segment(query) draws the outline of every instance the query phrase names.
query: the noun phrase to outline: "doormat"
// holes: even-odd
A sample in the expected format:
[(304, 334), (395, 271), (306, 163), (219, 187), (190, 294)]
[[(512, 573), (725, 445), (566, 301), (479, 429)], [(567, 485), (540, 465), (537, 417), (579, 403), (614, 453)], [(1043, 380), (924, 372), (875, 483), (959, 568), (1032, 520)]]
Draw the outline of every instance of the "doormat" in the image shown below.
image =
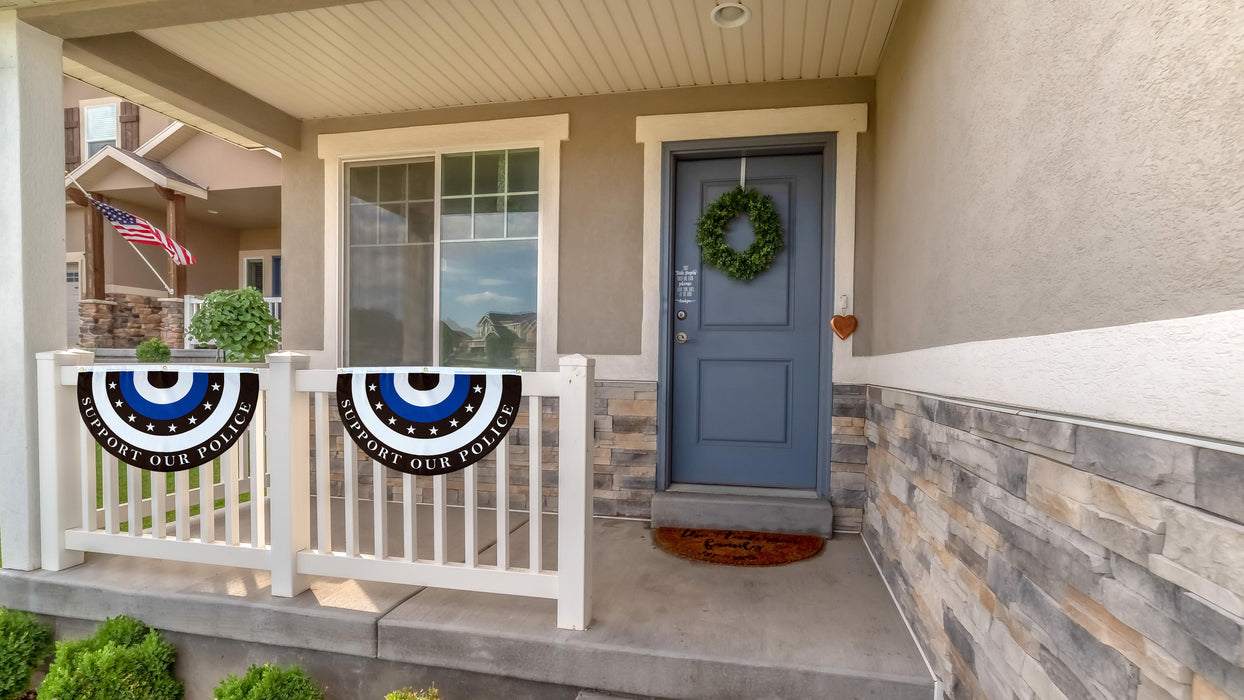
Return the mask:
[(736, 530), (711, 530), (662, 527), (653, 530), (653, 540), (658, 548), (680, 557), (717, 564), (758, 567), (783, 565), (811, 558), (820, 552), (824, 545), (824, 538), (812, 535), (792, 535)]

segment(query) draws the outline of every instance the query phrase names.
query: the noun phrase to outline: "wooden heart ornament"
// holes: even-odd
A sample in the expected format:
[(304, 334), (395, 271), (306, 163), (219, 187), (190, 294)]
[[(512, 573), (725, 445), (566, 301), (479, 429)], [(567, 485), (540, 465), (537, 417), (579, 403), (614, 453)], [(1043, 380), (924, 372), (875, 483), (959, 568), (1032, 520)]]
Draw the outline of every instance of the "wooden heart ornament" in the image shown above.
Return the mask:
[(852, 315), (835, 315), (831, 320), (830, 324), (832, 329), (837, 337), (844, 340), (847, 338), (857, 329), (858, 323), (857, 319)]

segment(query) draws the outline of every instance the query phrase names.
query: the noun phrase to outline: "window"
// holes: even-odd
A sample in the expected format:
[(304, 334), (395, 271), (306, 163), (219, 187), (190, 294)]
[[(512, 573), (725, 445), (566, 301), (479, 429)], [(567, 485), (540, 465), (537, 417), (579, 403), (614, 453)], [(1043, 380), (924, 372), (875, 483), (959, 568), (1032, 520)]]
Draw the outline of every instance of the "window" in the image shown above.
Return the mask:
[(264, 291), (263, 258), (249, 258), (244, 260), (245, 280), (245, 286), (259, 290), (262, 295)]
[(350, 165), (346, 171), (347, 318), (347, 363), (355, 365), (433, 365), (535, 369), (537, 328), (537, 262), (539, 183), (539, 149), (507, 150), (443, 154), (437, 159)]
[(277, 298), (281, 297), (281, 256), (275, 254), (271, 259), (271, 296)]
[(85, 151), (85, 157), (89, 158), (107, 145), (118, 146), (118, 103), (114, 101), (102, 103), (85, 105), (82, 107), (83, 117), (83, 133), (86, 146)]

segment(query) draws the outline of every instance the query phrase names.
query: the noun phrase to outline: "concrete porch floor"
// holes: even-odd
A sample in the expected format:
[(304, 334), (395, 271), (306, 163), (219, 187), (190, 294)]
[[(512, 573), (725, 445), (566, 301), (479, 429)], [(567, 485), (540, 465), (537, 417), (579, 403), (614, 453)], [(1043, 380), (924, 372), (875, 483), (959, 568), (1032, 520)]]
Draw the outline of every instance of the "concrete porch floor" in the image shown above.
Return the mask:
[[(182, 653), (177, 664), (191, 700), (210, 697), (212, 688), (225, 674), (242, 672), (248, 663), (301, 663), (329, 688), (328, 698), (377, 698), (399, 686), (437, 684), (446, 700), (469, 698), (574, 698), (582, 688), (654, 698), (930, 698), (933, 682), (859, 536), (839, 535), (811, 560), (773, 568), (724, 567), (679, 559), (653, 548), (647, 522), (597, 519), (593, 624), (585, 633), (556, 629), (555, 601), (314, 577), (310, 591), (291, 599), (271, 597), (267, 572), (92, 554), (84, 565), (60, 572), (0, 572), (0, 604), (55, 617), (61, 634), (86, 634), (92, 621), (129, 613), (170, 634)], [(514, 567), (526, 566), (526, 522), (514, 512)], [(451, 509), (451, 536), (461, 542), (461, 509)], [(546, 566), (555, 566), (553, 538), (545, 537)], [(481, 532), (493, 529), (493, 513), (481, 510)], [(483, 560), (496, 560), (492, 542), (481, 542)], [(545, 533), (555, 533), (555, 516), (546, 516)], [(420, 540), (430, 539), (431, 527), (420, 527)], [(420, 507), (420, 524), (432, 514)]]

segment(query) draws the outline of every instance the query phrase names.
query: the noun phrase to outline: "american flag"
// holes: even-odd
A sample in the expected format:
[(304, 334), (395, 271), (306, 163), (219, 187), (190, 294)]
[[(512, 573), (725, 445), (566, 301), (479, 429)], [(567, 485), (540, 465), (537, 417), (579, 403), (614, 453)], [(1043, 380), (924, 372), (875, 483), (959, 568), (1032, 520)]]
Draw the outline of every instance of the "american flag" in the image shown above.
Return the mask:
[(101, 211), (103, 215), (126, 240), (136, 243), (162, 246), (175, 263), (181, 265), (195, 264), (196, 260), (189, 250), (179, 244), (146, 220), (91, 198), (90, 203)]

